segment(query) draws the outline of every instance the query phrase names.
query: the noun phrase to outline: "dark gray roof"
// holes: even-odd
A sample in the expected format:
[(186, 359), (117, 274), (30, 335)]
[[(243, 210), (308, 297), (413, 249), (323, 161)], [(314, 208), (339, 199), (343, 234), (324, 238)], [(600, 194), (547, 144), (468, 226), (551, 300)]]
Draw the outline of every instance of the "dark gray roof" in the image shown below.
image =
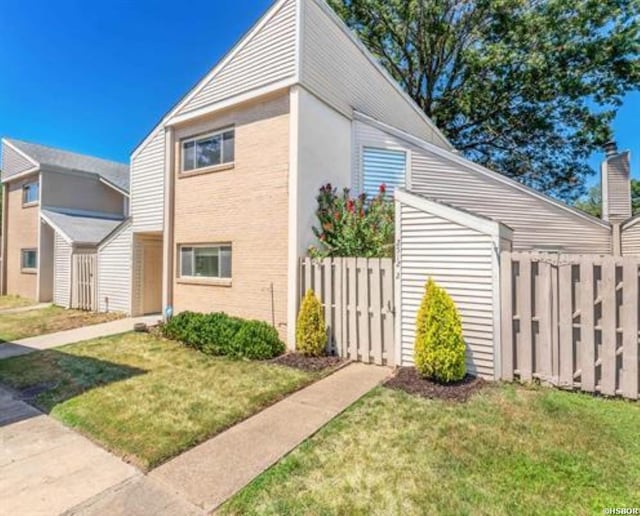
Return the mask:
[(58, 212), (50, 210), (43, 209), (41, 213), (55, 225), (55, 229), (61, 231), (76, 244), (87, 244), (96, 245), (109, 235), (125, 220), (121, 218), (106, 218), (103, 216), (81, 215)]
[(10, 143), (44, 167), (48, 166), (53, 167), (96, 174), (117, 187), (127, 192), (129, 191), (129, 169), (128, 165), (86, 155), (71, 152), (36, 144), (13, 139), (5, 139)]

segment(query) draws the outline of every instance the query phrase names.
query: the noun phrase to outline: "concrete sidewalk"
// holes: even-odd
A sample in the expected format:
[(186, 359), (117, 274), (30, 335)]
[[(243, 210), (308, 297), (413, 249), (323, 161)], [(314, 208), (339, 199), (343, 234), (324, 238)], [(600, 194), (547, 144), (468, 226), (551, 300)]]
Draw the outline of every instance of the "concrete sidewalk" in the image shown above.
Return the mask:
[(212, 511), (265, 470), (272, 465), (391, 374), (391, 368), (352, 364), (294, 394), (152, 471), (148, 477), (170, 489), (179, 497), (208, 512)]
[(42, 350), (91, 339), (113, 335), (132, 331), (136, 323), (154, 324), (160, 320), (160, 316), (149, 316), (133, 318), (127, 318), (100, 324), (91, 325), (55, 333), (37, 336), (0, 344), (0, 359), (23, 355)]
[(21, 313), (50, 307), (53, 304), (49, 303), (41, 303), (19, 307), (13, 308), (4, 309), (0, 310), (0, 315), (5, 314)]
[(56, 515), (101, 492), (141, 473), (85, 438), (21, 401), (14, 399), (10, 392), (0, 388), (0, 508), (0, 514), (15, 515)]

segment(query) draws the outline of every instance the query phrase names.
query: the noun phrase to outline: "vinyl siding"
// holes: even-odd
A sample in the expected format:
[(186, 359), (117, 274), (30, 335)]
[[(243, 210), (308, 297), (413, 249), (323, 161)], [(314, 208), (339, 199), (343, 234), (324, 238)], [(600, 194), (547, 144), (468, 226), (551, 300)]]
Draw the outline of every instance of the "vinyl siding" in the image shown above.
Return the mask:
[(130, 222), (125, 222), (125, 226), (120, 229), (98, 249), (98, 310), (102, 312), (117, 312), (130, 313), (131, 273), (131, 263), (132, 235)]
[(636, 223), (626, 228), (627, 229), (623, 228), (621, 237), (622, 239), (622, 255), (640, 255), (640, 222), (636, 222)]
[[(547, 248), (562, 248), (567, 252), (605, 254), (611, 253), (611, 233), (609, 228), (597, 222), (573, 213), (516, 186), (479, 172), (474, 169), (444, 158), (427, 150), (400, 139), (366, 123), (357, 122), (355, 126), (357, 147), (353, 151), (357, 153), (365, 142), (374, 142), (378, 145), (387, 145), (392, 149), (404, 148), (410, 151), (410, 170), (406, 186), (412, 191), (505, 224), (514, 230), (513, 250), (521, 250)], [(356, 155), (354, 176), (358, 181), (361, 168), (361, 159)]]
[(494, 374), (493, 275), (492, 263), (493, 243), (492, 237), (475, 230), (404, 204), (400, 204), (401, 241), (399, 257), (401, 309), (400, 319), (401, 351), (401, 365), (413, 365), (416, 317), (424, 292), (425, 283), (431, 277), (450, 294), (458, 308), (462, 321), (464, 338), (467, 345), (467, 368), (470, 373), (492, 378)]
[(65, 308), (69, 308), (70, 304), (71, 276), (71, 266), (72, 246), (56, 232), (54, 240), (54, 291), (53, 298), (54, 304)]
[(131, 211), (134, 231), (161, 231), (163, 227), (164, 187), (164, 171), (165, 139), (163, 129), (159, 128), (153, 137), (138, 155), (132, 160), (131, 169)]
[(629, 153), (626, 152), (609, 158), (604, 162), (602, 171), (603, 177), (604, 219), (615, 223), (619, 223), (631, 217), (630, 168)]
[(2, 179), (5, 180), (24, 171), (34, 168), (35, 164), (5, 144), (2, 144), (2, 159), (0, 163), (0, 169), (2, 172)]
[(203, 88), (178, 111), (176, 115), (185, 114), (220, 101), (294, 76), (296, 71), (296, 0), (288, 0), (272, 17), (239, 51)]
[(303, 16), (301, 70), (300, 78), (302, 85), (346, 116), (352, 116), (354, 109), (379, 120), (402, 129), (411, 134), (445, 148), (451, 147), (421, 113), (413, 101), (398, 91), (392, 79), (380, 70), (367, 56), (361, 45), (355, 42), (341, 27), (342, 22), (331, 12), (328, 6), (319, 4), (324, 0), (309, 0), (303, 2)]

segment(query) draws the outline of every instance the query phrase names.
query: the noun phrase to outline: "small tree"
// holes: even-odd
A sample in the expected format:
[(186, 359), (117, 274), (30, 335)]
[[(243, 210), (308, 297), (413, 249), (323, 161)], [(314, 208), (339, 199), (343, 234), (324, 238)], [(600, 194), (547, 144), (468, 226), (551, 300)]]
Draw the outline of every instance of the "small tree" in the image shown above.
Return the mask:
[(416, 367), (420, 374), (424, 377), (447, 383), (463, 379), (466, 373), (465, 358), (465, 345), (462, 334), (461, 320), (455, 305), (453, 301), (446, 291), (438, 285), (430, 278), (426, 285), (424, 296), (416, 318), (416, 332), (414, 353)]
[(326, 327), (322, 305), (314, 293), (310, 288), (306, 293), (302, 302), (297, 321), (296, 334), (297, 350), (302, 354), (308, 356), (319, 356), (324, 355), (327, 341)]

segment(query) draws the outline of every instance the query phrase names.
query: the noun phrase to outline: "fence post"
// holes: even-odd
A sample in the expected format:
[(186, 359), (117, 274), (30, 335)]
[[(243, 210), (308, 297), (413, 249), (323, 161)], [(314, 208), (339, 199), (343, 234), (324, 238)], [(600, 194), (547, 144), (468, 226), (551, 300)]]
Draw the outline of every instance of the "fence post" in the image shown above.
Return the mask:
[(531, 381), (532, 377), (533, 355), (532, 322), (532, 287), (533, 280), (531, 266), (531, 255), (523, 253), (518, 255), (519, 261), (518, 296), (518, 313), (520, 325), (520, 334), (518, 354), (518, 365), (521, 380), (526, 381)]
[(514, 366), (513, 355), (514, 348), (513, 321), (513, 281), (512, 254), (506, 250), (501, 253), (500, 265), (501, 271), (501, 307), (500, 311), (501, 317), (501, 325), (502, 363), (502, 379), (508, 381), (512, 381), (514, 376), (513, 373)]
[(617, 365), (616, 355), (617, 341), (616, 304), (616, 264), (613, 256), (606, 256), (602, 263), (602, 272), (601, 291), (599, 295), (602, 305), (602, 341), (600, 361), (601, 365), (601, 393), (612, 396), (615, 395), (616, 389)]

